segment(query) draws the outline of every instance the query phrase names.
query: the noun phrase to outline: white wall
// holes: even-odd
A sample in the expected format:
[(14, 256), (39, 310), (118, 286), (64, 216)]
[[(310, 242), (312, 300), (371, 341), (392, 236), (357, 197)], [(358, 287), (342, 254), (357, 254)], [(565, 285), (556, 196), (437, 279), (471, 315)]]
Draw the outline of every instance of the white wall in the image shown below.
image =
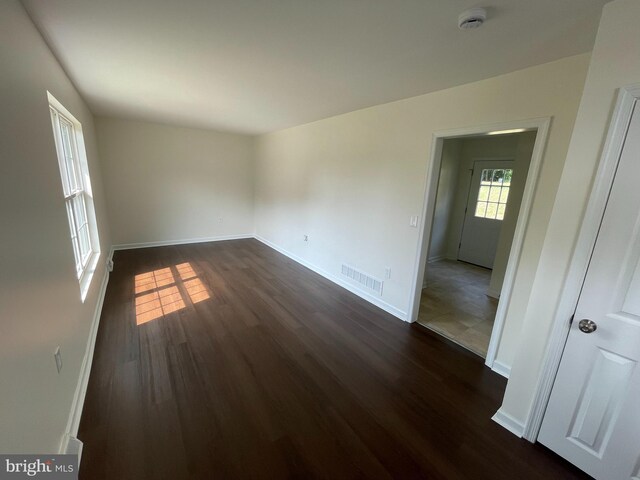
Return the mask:
[(428, 261), (433, 261), (447, 257), (450, 226), (450, 221), (454, 210), (456, 195), (459, 187), (458, 180), (459, 179), (460, 153), (463, 140), (459, 139), (448, 139), (444, 141), (442, 153), (440, 172), (438, 182), (436, 201), (431, 232), (431, 236), (428, 257)]
[(254, 137), (237, 134), (177, 127), (134, 121), (100, 118), (96, 120), (100, 153), (114, 245), (159, 242), (252, 234), (254, 229), (253, 208), (253, 171)]
[(640, 30), (637, 25), (640, 14), (640, 2), (636, 0), (619, 0), (605, 5), (580, 106), (565, 165), (543, 247), (538, 270), (532, 283), (529, 305), (523, 313), (522, 340), (516, 347), (515, 357), (502, 408), (504, 412), (521, 422), (525, 422), (529, 414), (549, 335), (552, 321), (559, 302), (559, 298), (589, 195), (592, 182), (599, 160), (618, 88), (625, 85), (640, 83)]
[[(590, 56), (585, 54), (474, 83), (346, 114), (258, 137), (256, 191), (256, 230), (258, 234), (279, 247), (337, 277), (344, 261), (383, 279), (385, 267), (391, 267), (391, 278), (385, 282), (382, 301), (400, 313), (407, 312), (420, 230), (409, 226), (409, 218), (422, 212), (427, 164), (433, 132), (441, 130), (549, 116), (553, 119), (514, 289), (507, 315), (507, 323), (524, 315), (567, 149)], [(303, 234), (310, 235), (309, 242), (303, 242)]]
[[(105, 272), (105, 260), (111, 246), (96, 145), (92, 115), (55, 59), (17, 0), (0, 1), (0, 101), (0, 141), (2, 172), (0, 176), (0, 246), (0, 442), (0, 453), (56, 453), (68, 419), (101, 283)], [(48, 106), (47, 89), (82, 123), (98, 223), (102, 254), (86, 300), (81, 301)], [(59, 375), (52, 355), (59, 344), (64, 367)]]

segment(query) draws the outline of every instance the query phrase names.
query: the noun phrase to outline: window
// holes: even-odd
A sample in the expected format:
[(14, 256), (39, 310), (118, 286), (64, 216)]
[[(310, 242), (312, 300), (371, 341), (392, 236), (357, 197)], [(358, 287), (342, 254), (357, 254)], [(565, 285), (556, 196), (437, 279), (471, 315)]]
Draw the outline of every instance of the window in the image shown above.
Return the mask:
[(84, 301), (99, 255), (99, 242), (91, 191), (89, 174), (87, 164), (81, 125), (50, 93), (49, 100), (50, 112), (66, 207), (75, 262), (75, 268), (80, 283), (81, 297)]
[(513, 171), (512, 169), (483, 169), (481, 179), (475, 213), (476, 217), (500, 220), (503, 220), (510, 188)]

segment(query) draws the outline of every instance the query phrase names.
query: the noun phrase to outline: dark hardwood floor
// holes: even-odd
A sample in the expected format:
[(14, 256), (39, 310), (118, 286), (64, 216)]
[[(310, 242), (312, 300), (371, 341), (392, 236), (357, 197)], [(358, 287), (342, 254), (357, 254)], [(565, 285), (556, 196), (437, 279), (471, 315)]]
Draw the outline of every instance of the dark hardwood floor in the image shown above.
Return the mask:
[(420, 326), (404, 323), (253, 239), (117, 252), (104, 305), (79, 436), (84, 443), (80, 479), (110, 479), (381, 478), (566, 479), (587, 477), (543, 447), (520, 440), (490, 420), (500, 404), (506, 381), (485, 367), (481, 359)]

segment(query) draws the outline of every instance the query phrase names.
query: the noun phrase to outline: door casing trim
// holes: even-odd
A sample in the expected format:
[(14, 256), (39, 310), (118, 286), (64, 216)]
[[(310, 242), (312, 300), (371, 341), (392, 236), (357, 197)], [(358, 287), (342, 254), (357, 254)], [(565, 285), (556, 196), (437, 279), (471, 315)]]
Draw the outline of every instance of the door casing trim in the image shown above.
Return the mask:
[[(543, 117), (486, 125), (439, 131), (433, 133), (430, 154), (425, 181), (423, 206), (421, 218), (422, 223), (419, 233), (418, 250), (414, 263), (414, 272), (409, 302), (408, 318), (410, 322), (415, 322), (418, 315), (422, 285), (425, 270), (432, 223), (435, 207), (436, 194), (444, 140), (449, 139), (481, 135), (496, 131), (516, 129), (533, 130), (537, 132), (518, 217), (501, 292), (491, 337), (485, 362), (486, 365), (493, 369), (514, 284), (518, 264), (521, 254), (528, 222), (551, 123), (551, 117)], [(497, 373), (503, 374), (504, 368)]]

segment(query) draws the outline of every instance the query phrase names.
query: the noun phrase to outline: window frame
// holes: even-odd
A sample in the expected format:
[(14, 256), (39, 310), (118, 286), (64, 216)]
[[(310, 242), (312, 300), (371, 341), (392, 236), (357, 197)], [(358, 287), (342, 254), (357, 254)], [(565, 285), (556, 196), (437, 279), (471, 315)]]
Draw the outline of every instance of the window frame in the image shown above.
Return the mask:
[(48, 91), (49, 111), (59, 168), (61, 177), (62, 189), (68, 221), (75, 264), (75, 270), (80, 286), (81, 300), (84, 302), (100, 256), (100, 246), (85, 147), (81, 123), (56, 99)]
[[(504, 221), (504, 219), (511, 189), (512, 183), (513, 168), (482, 168), (480, 176), (480, 183), (476, 197), (474, 207), (474, 217), (489, 220)], [(510, 171), (509, 184), (505, 186), (503, 181), (498, 184), (494, 185), (493, 177), (498, 169), (505, 172)], [(491, 191), (495, 188), (499, 188), (498, 201), (491, 201)], [(496, 205), (495, 215), (493, 217), (485, 215), (491, 204)], [(489, 185), (483, 185), (485, 172), (490, 172), (491, 178)], [(481, 200), (480, 198), (483, 187), (488, 188), (486, 200)], [(484, 212), (483, 216), (478, 214), (479, 208), (481, 204), (485, 206)], [(503, 193), (506, 189), (506, 199), (502, 202)], [(503, 206), (502, 213), (500, 217), (500, 206)]]

